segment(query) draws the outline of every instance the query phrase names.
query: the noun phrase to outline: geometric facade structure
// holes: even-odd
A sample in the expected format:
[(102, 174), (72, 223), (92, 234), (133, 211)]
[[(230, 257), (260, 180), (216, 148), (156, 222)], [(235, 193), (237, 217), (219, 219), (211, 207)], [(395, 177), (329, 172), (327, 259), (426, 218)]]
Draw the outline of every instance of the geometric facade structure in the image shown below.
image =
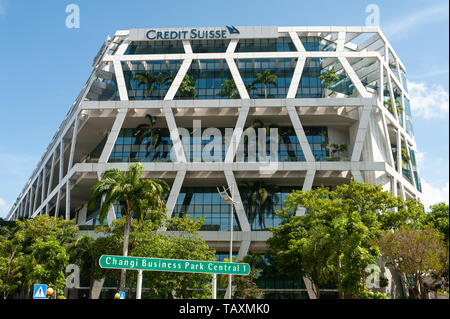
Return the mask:
[[(165, 179), (172, 188), (166, 202), (169, 216), (185, 214), (206, 218), (201, 234), (217, 252), (227, 253), (230, 233), (229, 209), (217, 193), (216, 186), (233, 186), (233, 196), (236, 201), (234, 224), (234, 249), (238, 259), (250, 252), (264, 252), (270, 234), (268, 227), (279, 223), (273, 211), (281, 208), (282, 200), (294, 189), (308, 189), (322, 185), (333, 187), (348, 182), (353, 179), (379, 185), (404, 199), (421, 196), (420, 178), (415, 158), (417, 150), (412, 129), (410, 103), (405, 75), (406, 69), (381, 31), (378, 27), (274, 27), (226, 27), (204, 28), (140, 29), (119, 31), (105, 41), (93, 62), (92, 72), (6, 218), (32, 218), (39, 214), (75, 219), (78, 226), (98, 223), (98, 212), (86, 210), (90, 190), (104, 170), (115, 168), (126, 170), (131, 163), (140, 161), (145, 168), (144, 177)], [(252, 202), (251, 193), (260, 188), (268, 190), (271, 198), (258, 207), (261, 201)], [(267, 70), (276, 75), (276, 83), (258, 83), (257, 78)], [(332, 69), (338, 79), (326, 87), (321, 76)], [(116, 205), (108, 214), (108, 222), (121, 217), (120, 206)], [(186, 78), (193, 80), (196, 95), (187, 93), (184, 87)], [(145, 123), (151, 134), (138, 139), (138, 128)], [(276, 149), (272, 149), (270, 128), (275, 129)], [(138, 75), (153, 75), (151, 84), (139, 79)], [(225, 95), (223, 83), (231, 83), (231, 90)], [(248, 128), (263, 136), (255, 137)]]

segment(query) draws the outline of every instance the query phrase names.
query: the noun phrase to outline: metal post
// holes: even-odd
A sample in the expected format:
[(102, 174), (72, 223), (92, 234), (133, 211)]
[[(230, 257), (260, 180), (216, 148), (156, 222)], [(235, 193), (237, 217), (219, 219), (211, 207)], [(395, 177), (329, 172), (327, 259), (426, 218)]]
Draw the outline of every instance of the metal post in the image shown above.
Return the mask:
[[(232, 260), (232, 255), (233, 235), (233, 202), (231, 202), (230, 205), (231, 208), (230, 213), (230, 242), (229, 261), (231, 264)], [(229, 274), (229, 298), (227, 299), (232, 299), (232, 276), (233, 275)], [(232, 183), (231, 188), (231, 196), (233, 199), (233, 187), (234, 185)]]
[(141, 299), (142, 288), (142, 284), (143, 272), (142, 270), (138, 270), (137, 285), (136, 295), (136, 299)]
[(212, 285), (212, 299), (217, 299), (217, 274), (213, 274)]
[[(229, 260), (230, 264), (232, 262), (233, 254), (232, 256), (233, 240), (233, 206), (235, 203), (233, 199), (232, 200), (234, 185), (233, 183), (229, 188), (231, 191), (231, 196), (230, 196), (225, 188), (221, 192), (218, 187), (217, 189), (220, 195), (224, 201), (230, 204), (230, 243)], [(229, 282), (227, 291), (225, 297), (227, 299), (231, 299), (232, 297), (232, 276), (233, 275), (229, 274)]]

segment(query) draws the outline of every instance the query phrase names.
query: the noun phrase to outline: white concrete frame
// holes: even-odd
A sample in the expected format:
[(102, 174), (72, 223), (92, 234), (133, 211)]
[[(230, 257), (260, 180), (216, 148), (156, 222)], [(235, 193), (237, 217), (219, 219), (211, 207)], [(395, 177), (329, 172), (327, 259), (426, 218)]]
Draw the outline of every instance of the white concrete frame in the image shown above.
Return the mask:
[[(33, 218), (39, 214), (47, 214), (55, 207), (55, 217), (64, 216), (67, 220), (75, 210), (71, 205), (71, 190), (85, 174), (95, 172), (99, 178), (102, 171), (115, 167), (126, 171), (129, 163), (109, 163), (108, 159), (124, 121), (138, 109), (158, 109), (163, 111), (177, 155), (177, 163), (143, 163), (146, 172), (173, 172), (176, 176), (167, 202), (168, 216), (172, 214), (178, 196), (187, 174), (202, 171), (223, 172), (228, 186), (236, 183), (235, 174), (241, 172), (258, 172), (263, 163), (237, 163), (234, 159), (247, 117), (253, 108), (285, 108), (306, 158), (306, 162), (277, 162), (279, 172), (305, 172), (303, 190), (311, 189), (319, 172), (350, 172), (355, 180), (364, 181), (371, 173), (380, 172), (386, 175), (390, 182), (389, 190), (396, 196), (422, 197), (415, 187), (415, 180), (411, 165), (412, 183), (402, 175), (401, 164), (395, 167), (390, 145), (394, 142), (405, 145), (407, 150), (418, 152), (414, 138), (405, 131), (405, 111), (402, 115), (403, 125), (399, 124), (396, 107), (392, 115), (383, 104), (383, 92), (377, 96), (362, 83), (361, 79), (366, 76), (368, 82), (378, 84), (382, 90), (387, 83), (390, 96), (394, 101), (393, 85), (401, 91), (401, 100), (410, 99), (399, 72), (406, 69), (379, 28), (374, 27), (278, 27), (279, 36), (289, 37), (297, 50), (289, 52), (262, 52), (240, 53), (235, 51), (240, 40), (231, 39), (224, 53), (194, 53), (188, 40), (183, 41), (184, 54), (159, 54), (125, 55), (129, 42), (127, 38), (129, 30), (117, 31), (113, 37), (107, 39), (96, 57), (92, 73), (68, 113), (8, 215), (8, 219), (23, 217)], [(175, 120), (174, 109), (181, 108), (235, 108), (238, 115), (232, 138), (223, 163), (192, 163), (187, 160)], [(305, 134), (299, 113), (302, 108), (338, 106), (358, 108), (359, 118), (353, 140), (349, 146), (351, 157), (348, 162), (319, 162), (315, 160)], [(192, 62), (197, 59), (206, 60), (225, 59), (241, 98), (233, 100), (174, 100), (177, 91)], [(296, 58), (296, 65), (286, 99), (251, 99), (246, 89), (235, 60), (260, 58)], [(129, 101), (122, 65), (135, 61), (158, 61), (181, 60), (182, 64), (163, 100)], [(357, 96), (346, 97), (310, 98), (295, 98), (307, 58), (324, 58), (323, 66), (332, 67), (337, 71), (343, 69), (357, 90)], [(102, 112), (116, 110), (115, 118), (98, 163), (74, 163), (78, 134), (89, 117), (90, 111)], [(235, 244), (240, 246), (238, 259), (247, 254), (253, 242), (263, 242), (271, 235), (268, 231), (252, 231), (241, 202), (236, 205), (236, 212), (242, 231), (234, 234)], [(120, 101), (89, 101), (86, 97), (99, 73), (113, 70), (115, 75)], [(382, 150), (385, 154), (386, 162), (364, 156), (368, 138), (374, 134), (374, 128), (368, 123), (373, 116), (379, 118), (384, 145)], [(317, 36), (336, 43), (336, 51), (306, 51), (301, 41), (301, 36)], [(227, 232), (201, 232), (209, 242), (221, 241)], [(370, 37), (358, 43), (352, 41), (366, 35)], [(397, 154), (397, 163), (402, 163), (400, 150)], [(394, 65), (399, 77), (392, 72), (390, 65)], [(240, 195), (237, 189), (234, 195), (239, 200)], [(395, 141), (391, 141), (390, 134), (396, 136)], [(58, 175), (56, 185), (53, 178)]]

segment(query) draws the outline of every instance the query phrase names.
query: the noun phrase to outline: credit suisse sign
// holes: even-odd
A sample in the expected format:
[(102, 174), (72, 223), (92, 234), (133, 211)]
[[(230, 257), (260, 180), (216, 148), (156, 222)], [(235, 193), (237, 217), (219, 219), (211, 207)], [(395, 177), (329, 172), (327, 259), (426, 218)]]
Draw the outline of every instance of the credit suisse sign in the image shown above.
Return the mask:
[(224, 27), (189, 28), (169, 28), (159, 29), (155, 28), (147, 29), (131, 29), (129, 35), (129, 40), (134, 41), (144, 41), (179, 40), (217, 39), (249, 38), (278, 38), (278, 27), (272, 26), (258, 26), (254, 27), (248, 26), (239, 27), (231, 26), (226, 26)]
[(223, 39), (227, 38), (230, 34), (240, 34), (239, 30), (233, 26), (227, 26), (226, 28), (212, 29), (201, 29), (193, 28), (189, 30), (171, 30), (159, 31), (154, 29), (150, 29), (146, 34), (146, 38), (149, 40), (167, 40), (200, 39)]

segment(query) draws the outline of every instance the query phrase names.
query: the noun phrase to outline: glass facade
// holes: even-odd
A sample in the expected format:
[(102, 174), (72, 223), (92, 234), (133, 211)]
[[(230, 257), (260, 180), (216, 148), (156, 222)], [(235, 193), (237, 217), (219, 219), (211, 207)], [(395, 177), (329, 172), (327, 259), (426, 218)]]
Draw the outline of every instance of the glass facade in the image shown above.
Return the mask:
[[(213, 99), (228, 98), (228, 97), (220, 95), (222, 84), (227, 80), (233, 79), (227, 65), (226, 61), (221, 59), (222, 60), (193, 60), (190, 68), (187, 74), (189, 74), (195, 81), (195, 87), (196, 95), (194, 99)], [(185, 99), (182, 95), (180, 91), (178, 91), (174, 99)], [(190, 96), (186, 99), (193, 99)]]
[[(173, 216), (177, 217), (186, 214), (190, 217), (199, 219), (206, 218), (201, 230), (210, 231), (230, 231), (230, 205), (223, 200), (218, 193), (216, 187), (182, 187), (174, 209)], [(302, 186), (279, 187), (258, 181), (256, 182), (246, 182), (238, 183), (239, 190), (246, 214), (250, 223), (251, 229), (255, 231), (262, 230), (267, 230), (272, 226), (278, 226), (282, 220), (275, 215), (275, 211), (282, 209), (282, 205), (287, 196), (294, 190), (300, 190)], [(241, 230), (239, 222), (235, 211), (234, 210), (233, 225), (233, 230), (237, 231)], [(269, 195), (266, 200), (262, 201), (255, 195), (263, 190)]]
[[(171, 151), (173, 145), (170, 135), (169, 130), (165, 128), (154, 128), (152, 134), (157, 137), (151, 142), (150, 136), (143, 138), (141, 143), (137, 145), (136, 128), (122, 128), (110, 155), (109, 162), (172, 162)], [(189, 136), (183, 136), (182, 141), (187, 159), (192, 163), (196, 159), (201, 159), (208, 162), (217, 161), (224, 161), (230, 138), (232, 133), (232, 129), (218, 128), (223, 136), (221, 145), (217, 145), (208, 152), (205, 146), (214, 142), (214, 135), (207, 138), (201, 138), (194, 136), (192, 128), (186, 128), (189, 132)], [(278, 127), (279, 140), (278, 162), (288, 162), (305, 161), (305, 157), (300, 144), (293, 128), (289, 127)], [(329, 153), (324, 144), (327, 139), (327, 127), (304, 127), (304, 131), (313, 154), (317, 161), (326, 161)], [(247, 162), (260, 159), (258, 151), (258, 139), (247, 139), (243, 135), (243, 148), (239, 148), (236, 155), (236, 162)], [(270, 136), (266, 136), (266, 158), (270, 158)], [(255, 156), (249, 155), (249, 150), (252, 144), (256, 152)]]
[(296, 94), (296, 98), (319, 98), (323, 97), (324, 88), (320, 78), (322, 67), (322, 59), (318, 58), (306, 58), (305, 65), (302, 74), (300, 82), (299, 87)]
[(415, 185), (417, 190), (421, 192), (422, 192), (422, 190), (420, 178), (418, 172), (416, 160), (415, 156), (415, 152), (412, 150), (410, 150), (410, 157), (413, 170), (414, 177), (416, 185)]
[(131, 70), (128, 64), (122, 62), (123, 72), (129, 100), (152, 100), (163, 99), (172, 81), (179, 69), (181, 64), (181, 60), (172, 60), (168, 61), (134, 61), (130, 62), (131, 66)]
[(399, 70), (401, 70), (401, 74), (402, 82), (403, 86), (406, 91), (407, 92), (408, 92), (407, 81), (406, 77), (406, 73), (401, 69)]
[(396, 104), (400, 107), (397, 108), (398, 118), (398, 120), (401, 126), (404, 127), (403, 119), (403, 115), (402, 114), (404, 111), (404, 107), (402, 104), (402, 95), (401, 91), (397, 86), (393, 84), (393, 89), (394, 97), (396, 102), (394, 103)]
[[(402, 174), (412, 185), (413, 183), (412, 175), (409, 164), (410, 160), (413, 167), (413, 170), (416, 165), (414, 153), (411, 157), (411, 152), (409, 155), (408, 153), (404, 147), (402, 145), (401, 154), (401, 164)], [(397, 146), (395, 145), (391, 145), (392, 150), (394, 159), (395, 166), (397, 167)], [(418, 178), (418, 174), (416, 170), (415, 174)], [(416, 187), (419, 191), (419, 189), (416, 184)], [(415, 179), (419, 180), (420, 183), (420, 179)]]
[(226, 52), (226, 50), (229, 44), (230, 40), (190, 40), (190, 42), (193, 53), (217, 53)]
[[(277, 226), (281, 223), (281, 219), (274, 212), (282, 209), (283, 202), (286, 200), (287, 196), (295, 190), (301, 190), (302, 187), (298, 186), (286, 187), (279, 187), (273, 184), (270, 184), (260, 181), (254, 182), (244, 182), (238, 185), (245, 211), (251, 227), (251, 230), (255, 231), (260, 230), (267, 230), (272, 226)], [(262, 192), (268, 195), (265, 199), (261, 194)]]
[(300, 39), (306, 51), (336, 51), (336, 43), (327, 40), (319, 37), (300, 37)]
[(412, 137), (414, 137), (414, 132), (412, 122), (412, 118), (410, 102), (405, 96), (404, 100), (404, 104), (405, 120), (406, 123), (405, 128), (408, 134)]
[(126, 55), (149, 54), (168, 54), (185, 53), (185, 51), (181, 40), (177, 40), (173, 41), (133, 41), (128, 47), (124, 54)]
[(243, 39), (239, 40), (238, 44), (237, 44), (235, 52), (277, 52), (296, 51), (296, 49), (290, 38), (291, 37), (280, 37), (276, 39)]
[[(185, 214), (192, 218), (205, 218), (205, 222), (201, 229), (202, 230), (215, 231), (230, 231), (230, 204), (226, 203), (220, 196), (216, 187), (182, 187), (173, 212), (173, 216), (176, 217), (182, 216)], [(233, 230), (239, 231), (241, 229), (235, 212), (234, 211), (233, 222)]]
[(141, 144), (136, 144), (136, 135), (137, 130), (133, 128), (122, 128), (118, 136), (115, 144), (110, 155), (109, 162), (171, 162), (170, 152), (173, 144), (170, 135), (169, 130), (165, 128), (158, 128), (154, 129), (154, 135), (158, 134), (158, 138), (152, 144), (150, 137), (144, 137)]
[[(287, 59), (241, 59), (236, 61), (240, 74), (249, 94), (251, 98), (285, 98), (291, 82), (297, 59), (289, 58)], [(266, 70), (270, 70), (270, 75), (276, 75), (276, 79), (272, 82), (263, 83), (256, 81), (258, 74), (262, 75)]]
[[(327, 69), (324, 69), (322, 65), (324, 58), (306, 58), (305, 64), (302, 75), (296, 95), (296, 98), (321, 98), (325, 97), (325, 87), (323, 81), (319, 78)], [(341, 93), (349, 96), (356, 94), (356, 89), (348, 76), (342, 68), (341, 70), (336, 72), (336, 76), (340, 79), (331, 85), (328, 89), (329, 92), (334, 91), (337, 93)], [(337, 63), (337, 60), (328, 67), (328, 69)]]

